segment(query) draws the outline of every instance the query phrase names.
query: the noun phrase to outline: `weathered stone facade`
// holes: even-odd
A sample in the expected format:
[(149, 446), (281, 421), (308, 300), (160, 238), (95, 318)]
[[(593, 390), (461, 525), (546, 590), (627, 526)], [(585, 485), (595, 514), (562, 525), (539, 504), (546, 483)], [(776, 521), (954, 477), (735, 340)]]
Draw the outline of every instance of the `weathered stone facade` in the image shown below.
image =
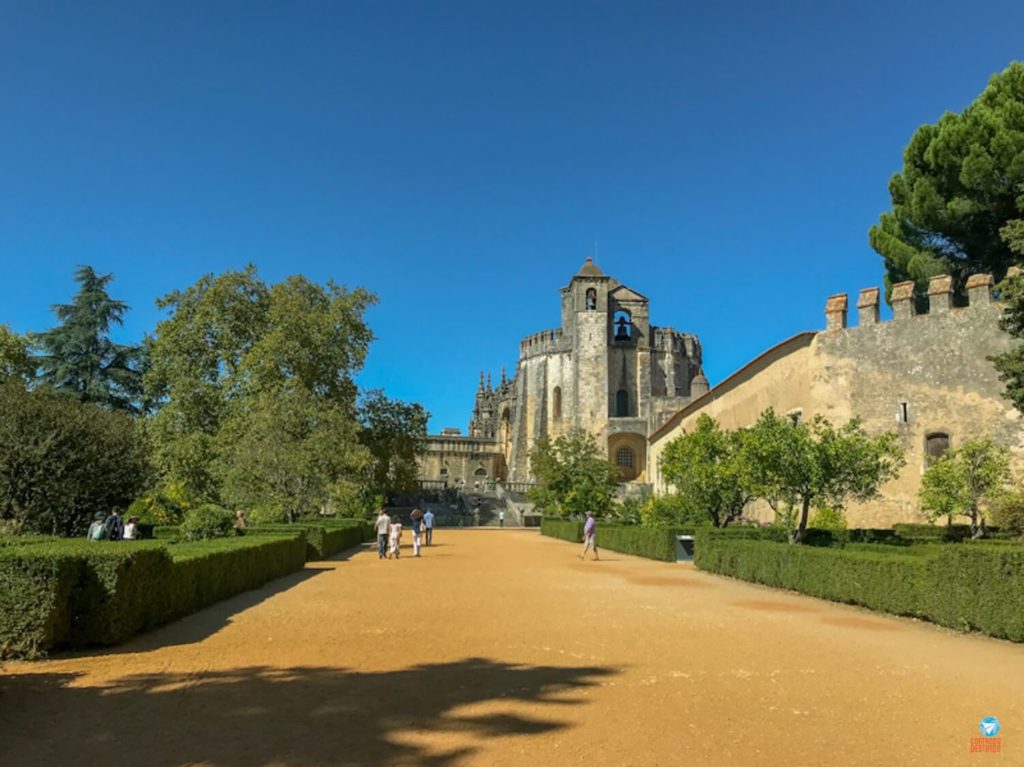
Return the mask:
[[(576, 427), (592, 433), (629, 482), (647, 482), (647, 436), (670, 415), (707, 390), (707, 380), (701, 372), (701, 348), (697, 337), (668, 328), (651, 326), (648, 299), (605, 274), (589, 259), (561, 292), (561, 328), (538, 332), (521, 340), (516, 374), (509, 379), (503, 370), (497, 387), (482, 374), (467, 438), (431, 437), (420, 464), (423, 481), (456, 483), (495, 479), (523, 482), (531, 480), (529, 453), (540, 438), (561, 436)], [(465, 445), (473, 457), (465, 468), (454, 445)]]
[[(949, 277), (932, 278), (929, 288), (930, 313), (916, 315), (912, 282), (895, 285), (892, 292), (893, 321), (879, 322), (879, 292), (876, 287), (861, 291), (857, 305), (858, 327), (847, 327), (847, 296), (842, 294), (827, 299), (825, 331), (802, 333), (772, 348), (681, 410), (649, 438), (655, 492), (668, 491), (658, 469), (660, 456), (671, 439), (691, 428), (702, 412), (716, 418), (724, 428), (749, 427), (766, 407), (804, 419), (819, 413), (838, 425), (857, 415), (871, 434), (895, 431), (906, 452), (907, 464), (899, 476), (882, 488), (882, 498), (847, 508), (848, 523), (860, 527), (887, 527), (896, 522), (923, 521), (916, 495), (929, 457), (973, 437), (989, 437), (1011, 448), (1018, 463), (1024, 458), (1024, 430), (1019, 412), (1003, 396), (1004, 387), (987, 357), (1007, 350), (1014, 341), (998, 327), (1002, 306), (992, 298), (992, 277), (978, 274), (968, 281), (969, 306), (954, 309)], [(761, 506), (751, 511), (768, 519), (771, 511)]]

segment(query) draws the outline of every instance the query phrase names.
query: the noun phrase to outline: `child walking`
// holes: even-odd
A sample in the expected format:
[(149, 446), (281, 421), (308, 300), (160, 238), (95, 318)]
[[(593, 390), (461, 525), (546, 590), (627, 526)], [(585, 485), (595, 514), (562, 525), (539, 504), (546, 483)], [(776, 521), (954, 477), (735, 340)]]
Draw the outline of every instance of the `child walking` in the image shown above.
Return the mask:
[(397, 519), (390, 525), (389, 532), (389, 549), (388, 558), (400, 558), (400, 544), (402, 528), (401, 522)]

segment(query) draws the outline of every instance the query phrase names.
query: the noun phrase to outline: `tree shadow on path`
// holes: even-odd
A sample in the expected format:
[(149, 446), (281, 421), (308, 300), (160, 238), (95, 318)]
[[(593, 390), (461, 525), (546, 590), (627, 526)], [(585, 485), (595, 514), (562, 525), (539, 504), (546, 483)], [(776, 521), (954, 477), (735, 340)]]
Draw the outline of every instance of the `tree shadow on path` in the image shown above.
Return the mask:
[[(76, 686), (77, 674), (32, 674), (9, 676), (0, 681), (0, 764), (23, 765), (83, 764), (169, 766), (198, 763), (221, 766), (278, 765), (416, 765), (446, 767), (472, 756), (486, 737), (538, 735), (566, 728), (570, 725), (554, 715), (559, 707), (583, 704), (583, 698), (572, 695), (616, 672), (606, 667), (515, 666), (478, 657), (460, 661), (365, 673), (346, 669), (307, 667), (289, 668), (253, 667), (221, 671), (131, 675), (99, 687)], [(512, 709), (523, 702), (544, 708), (543, 717), (525, 716)], [(458, 711), (468, 705), (480, 710)]]

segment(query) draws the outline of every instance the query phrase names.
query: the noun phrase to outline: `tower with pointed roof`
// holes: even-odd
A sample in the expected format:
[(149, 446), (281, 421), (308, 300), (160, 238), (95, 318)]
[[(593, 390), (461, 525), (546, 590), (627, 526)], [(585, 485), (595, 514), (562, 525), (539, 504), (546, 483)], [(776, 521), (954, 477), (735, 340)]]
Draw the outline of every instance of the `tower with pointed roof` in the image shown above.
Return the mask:
[[(671, 415), (709, 386), (701, 371), (701, 348), (697, 336), (650, 324), (649, 299), (607, 274), (589, 257), (561, 290), (561, 327), (530, 334), (521, 341), (515, 374), (507, 377), (502, 369), (499, 386), (493, 388), (490, 376), (481, 374), (467, 437), (458, 445), (473, 456), (474, 476), (525, 482), (532, 481), (528, 455), (539, 438), (559, 436), (577, 428), (591, 433), (620, 470), (625, 482), (647, 482), (647, 437)], [(431, 456), (431, 446), (421, 468), (423, 479), (436, 479), (442, 469), (443, 457)]]

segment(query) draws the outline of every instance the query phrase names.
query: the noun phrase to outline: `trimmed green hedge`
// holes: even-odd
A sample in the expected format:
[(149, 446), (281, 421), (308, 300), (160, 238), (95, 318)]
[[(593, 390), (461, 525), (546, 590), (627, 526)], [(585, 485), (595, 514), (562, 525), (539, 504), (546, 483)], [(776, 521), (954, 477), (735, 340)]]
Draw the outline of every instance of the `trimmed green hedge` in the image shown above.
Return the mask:
[(361, 525), (325, 526), (319, 522), (311, 523), (298, 522), (291, 524), (263, 525), (250, 527), (245, 531), (249, 535), (260, 536), (269, 534), (278, 535), (282, 533), (300, 533), (304, 538), (307, 548), (306, 558), (310, 561), (323, 560), (349, 548), (356, 546), (369, 539), (365, 536), (365, 527)]
[(1024, 547), (943, 545), (901, 548), (878, 545), (879, 550), (847, 549), (807, 547), (764, 541), (738, 539), (700, 533), (696, 541), (695, 562), (703, 570), (788, 589), (831, 600), (861, 605), (876, 610), (922, 618), (958, 630), (978, 630), (996, 637), (1024, 642)]
[(676, 556), (677, 535), (682, 534), (676, 529), (668, 528), (614, 525), (598, 525), (596, 544), (600, 548), (604, 548), (622, 553), (640, 556), (652, 559), (675, 562)]
[(582, 542), (583, 523), (581, 521), (558, 518), (546, 517), (542, 519), (540, 530), (542, 535), (553, 537), (572, 542)]
[[(665, 561), (676, 561), (676, 536), (683, 533), (680, 529), (607, 524), (598, 523), (596, 543), (599, 549), (604, 548), (622, 553), (635, 555)], [(582, 542), (584, 522), (558, 518), (543, 518), (541, 525), (541, 534), (572, 542)]]
[(304, 567), (306, 541), (298, 534), (225, 539), (189, 544), (166, 545), (156, 542), (132, 542), (105, 544), (78, 540), (0, 549), (0, 657), (35, 657), (54, 647), (78, 647), (118, 643), (138, 632), (174, 620), (230, 596)]
[(912, 524), (894, 524), (893, 529), (897, 536), (912, 543), (937, 542), (957, 542), (970, 538), (971, 534), (970, 525), (948, 525)]

